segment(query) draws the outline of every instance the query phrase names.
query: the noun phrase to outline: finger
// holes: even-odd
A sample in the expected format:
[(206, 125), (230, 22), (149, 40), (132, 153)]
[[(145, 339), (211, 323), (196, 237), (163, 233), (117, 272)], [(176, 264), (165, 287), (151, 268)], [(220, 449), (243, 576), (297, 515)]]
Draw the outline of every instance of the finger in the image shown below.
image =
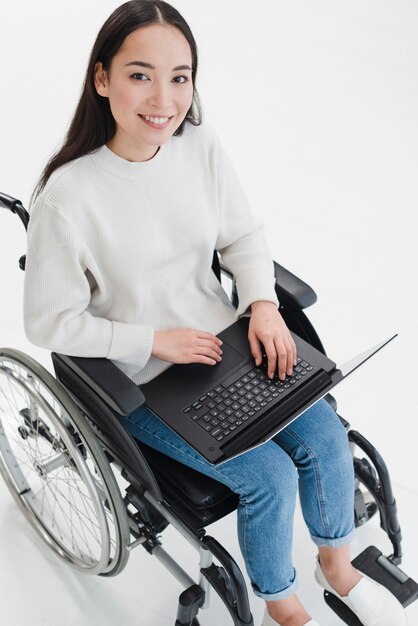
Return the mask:
[(209, 348), (215, 351), (219, 354), (222, 354), (223, 352), (219, 344), (211, 339), (208, 339), (198, 338), (195, 343), (196, 348)]
[(297, 364), (297, 349), (296, 344), (292, 336), (290, 334), (290, 339), (293, 349), (293, 365), (296, 366)]
[(267, 359), (267, 366), (268, 374), (269, 378), (273, 378), (275, 372), (277, 367), (277, 362), (278, 352), (275, 345), (274, 341), (271, 339), (264, 343)]
[(207, 356), (211, 358), (216, 360), (218, 363), (221, 359), (222, 361), (222, 356), (218, 353), (219, 352), (211, 347), (206, 347), (202, 346), (195, 349), (196, 353)]
[(288, 336), (284, 338), (284, 343), (287, 353), (287, 360), (286, 371), (288, 376), (291, 376), (293, 374), (294, 358), (294, 352), (292, 343), (290, 340), (290, 336)]
[(258, 339), (255, 333), (249, 333), (248, 337), (250, 345), (252, 356), (254, 357), (256, 365), (260, 365), (262, 361), (262, 354), (260, 344)]
[(191, 356), (191, 362), (194, 363), (200, 363), (210, 365), (216, 365), (218, 362), (218, 360), (209, 357), (201, 354), (194, 354), (192, 355)]
[(199, 330), (197, 331), (196, 332), (198, 337), (206, 339), (209, 339), (213, 341), (219, 345), (222, 345), (223, 341), (216, 336), (208, 332)]
[(278, 375), (281, 380), (283, 380), (286, 378), (287, 366), (287, 350), (283, 340), (281, 339), (276, 339), (275, 344), (276, 349), (278, 357)]

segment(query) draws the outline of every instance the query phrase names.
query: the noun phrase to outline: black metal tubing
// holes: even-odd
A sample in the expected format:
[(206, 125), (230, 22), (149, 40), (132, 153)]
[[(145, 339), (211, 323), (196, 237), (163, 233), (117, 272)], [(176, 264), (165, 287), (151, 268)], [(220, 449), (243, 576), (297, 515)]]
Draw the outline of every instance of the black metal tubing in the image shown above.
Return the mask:
[(14, 207), (18, 205), (22, 206), (22, 204), (20, 200), (2, 192), (0, 192), (0, 206), (1, 206), (8, 209), (13, 211), (14, 213)]
[[(246, 585), (241, 571), (237, 564), (228, 552), (212, 536), (205, 536), (202, 540), (202, 546), (210, 551), (213, 555), (221, 564), (222, 569), (213, 564), (207, 568), (202, 568), (200, 571), (207, 579), (218, 594), (228, 609), (234, 622), (234, 626), (254, 626), (253, 618), (251, 613)], [(225, 572), (227, 576), (225, 579)]]
[(402, 557), (402, 551), (401, 547), (402, 535), (398, 519), (396, 502), (394, 497), (388, 470), (383, 458), (375, 447), (362, 435), (358, 431), (350, 430), (347, 438), (365, 452), (373, 464), (379, 479), (378, 483), (373, 476), (360, 459), (354, 458), (354, 465), (356, 477), (363, 483), (370, 492), (379, 508), (381, 524), (382, 529), (386, 532), (393, 546), (394, 554), (388, 558), (397, 565), (401, 563)]
[(20, 200), (0, 192), (0, 207), (8, 209), (17, 214), (21, 220), (26, 230), (28, 226), (29, 220), (29, 214), (23, 206)]

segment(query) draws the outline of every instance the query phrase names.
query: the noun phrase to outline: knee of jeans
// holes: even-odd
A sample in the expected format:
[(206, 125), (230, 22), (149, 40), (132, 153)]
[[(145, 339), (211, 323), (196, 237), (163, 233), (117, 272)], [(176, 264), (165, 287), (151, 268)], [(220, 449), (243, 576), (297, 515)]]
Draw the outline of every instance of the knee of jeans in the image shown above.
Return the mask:
[(331, 466), (336, 470), (343, 472), (352, 470), (352, 457), (346, 431), (338, 416), (332, 408), (326, 401), (322, 400), (312, 407), (284, 432), (282, 443), (291, 455), (298, 467), (311, 463), (314, 459), (319, 462)]
[[(337, 414), (327, 401), (322, 399), (309, 410), (311, 412), (309, 416), (311, 426), (308, 432), (315, 442), (329, 450), (330, 455), (333, 449), (337, 451), (345, 451), (348, 447), (348, 439), (346, 430)], [(305, 413), (308, 417), (308, 412)]]
[(251, 464), (245, 477), (243, 477), (243, 491), (242, 495), (246, 501), (256, 500), (275, 503), (283, 506), (287, 503), (292, 501), (296, 497), (298, 480), (296, 468), (289, 456), (282, 451), (279, 447), (274, 444), (267, 444), (258, 449), (264, 448), (263, 454), (258, 454), (255, 462)]
[(335, 455), (344, 462), (348, 461), (352, 464), (352, 457), (347, 432), (341, 421), (335, 411), (328, 404), (329, 420), (329, 426), (328, 435), (326, 439), (326, 446), (328, 449), (328, 456)]
[(335, 431), (329, 439), (327, 443), (327, 447), (321, 446), (317, 452), (318, 456), (321, 455), (324, 463), (332, 469), (334, 475), (346, 476), (348, 478), (354, 473), (353, 458), (349, 445), (347, 435), (343, 427), (340, 429)]

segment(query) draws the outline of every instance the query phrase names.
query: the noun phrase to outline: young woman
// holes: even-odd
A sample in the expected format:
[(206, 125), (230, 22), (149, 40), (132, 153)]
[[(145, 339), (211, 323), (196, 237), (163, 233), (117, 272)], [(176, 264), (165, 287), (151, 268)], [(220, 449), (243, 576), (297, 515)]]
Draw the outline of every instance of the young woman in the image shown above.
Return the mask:
[[(266, 349), (270, 378), (276, 370), (282, 379), (294, 369), (296, 354), (295, 344), (279, 312), (274, 283), (272, 259), (265, 242), (262, 222), (252, 214), (238, 178), (212, 127), (202, 123), (196, 84), (198, 60), (195, 41), (188, 25), (176, 9), (161, 0), (133, 0), (118, 7), (101, 28), (91, 54), (83, 91), (63, 146), (49, 161), (37, 186), (29, 225), (24, 297), (25, 330), (30, 342), (69, 355), (110, 358), (137, 384), (148, 382), (173, 363), (201, 363), (211, 367), (222, 358), (221, 343), (215, 335), (245, 314), (250, 315), (248, 340), (257, 365), (261, 360), (260, 341)], [(295, 594), (297, 580), (291, 557), (293, 519), (298, 480), (303, 515), (319, 554), (315, 578), (350, 606), (365, 626), (402, 626), (407, 623), (403, 608), (387, 590), (363, 577), (351, 565), (348, 548), (353, 528), (354, 475), (346, 434), (335, 412), (322, 400), (269, 442), (215, 468), (144, 407), (122, 420), (130, 432), (141, 441), (223, 483), (239, 494), (238, 527), (240, 545), (254, 592), (267, 603), (263, 626), (298, 626), (315, 624)], [(239, 308), (235, 311), (211, 269), (214, 248), (237, 278)]]

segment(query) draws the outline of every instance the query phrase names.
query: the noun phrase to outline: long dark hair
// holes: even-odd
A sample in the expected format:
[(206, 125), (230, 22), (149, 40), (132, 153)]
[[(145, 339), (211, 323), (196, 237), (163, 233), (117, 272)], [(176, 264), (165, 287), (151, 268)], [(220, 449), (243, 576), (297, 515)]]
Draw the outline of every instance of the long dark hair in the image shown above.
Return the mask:
[(108, 98), (103, 98), (97, 93), (94, 83), (94, 69), (97, 62), (101, 62), (105, 70), (109, 70), (112, 60), (128, 35), (135, 30), (155, 23), (173, 25), (180, 29), (189, 43), (192, 55), (192, 68), (193, 100), (184, 120), (173, 135), (182, 135), (186, 121), (199, 126), (202, 121), (202, 112), (198, 95), (195, 85), (198, 62), (197, 45), (188, 24), (176, 9), (162, 0), (130, 0), (117, 8), (106, 21), (99, 32), (92, 50), (81, 95), (62, 147), (52, 155), (44, 169), (32, 195), (32, 200), (42, 191), (52, 173), (63, 164), (95, 150), (107, 142), (116, 134), (116, 124), (110, 109)]

